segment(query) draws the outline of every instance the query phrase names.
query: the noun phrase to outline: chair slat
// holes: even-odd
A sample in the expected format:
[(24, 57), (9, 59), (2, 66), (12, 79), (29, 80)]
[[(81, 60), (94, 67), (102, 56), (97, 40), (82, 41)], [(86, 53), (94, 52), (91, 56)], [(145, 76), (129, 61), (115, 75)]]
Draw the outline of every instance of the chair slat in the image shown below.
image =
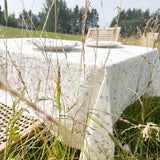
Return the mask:
[(114, 27), (112, 28), (89, 28), (87, 35), (87, 38), (85, 39), (93, 38), (91, 39), (102, 41), (117, 41), (119, 37), (121, 27)]

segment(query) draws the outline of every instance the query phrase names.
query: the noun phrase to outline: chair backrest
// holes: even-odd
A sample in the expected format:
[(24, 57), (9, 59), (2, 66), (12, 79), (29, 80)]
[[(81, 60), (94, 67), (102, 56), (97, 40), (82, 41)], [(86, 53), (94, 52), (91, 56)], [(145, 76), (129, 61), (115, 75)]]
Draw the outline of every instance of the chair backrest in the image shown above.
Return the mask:
[(112, 28), (89, 28), (86, 39), (91, 38), (95, 40), (104, 41), (117, 41), (119, 36), (121, 27), (114, 27)]
[(155, 42), (159, 40), (159, 37), (158, 37), (160, 34), (159, 33), (155, 33), (149, 32), (150, 33), (146, 33), (146, 35), (143, 34), (140, 39), (140, 45), (146, 47), (153, 47)]

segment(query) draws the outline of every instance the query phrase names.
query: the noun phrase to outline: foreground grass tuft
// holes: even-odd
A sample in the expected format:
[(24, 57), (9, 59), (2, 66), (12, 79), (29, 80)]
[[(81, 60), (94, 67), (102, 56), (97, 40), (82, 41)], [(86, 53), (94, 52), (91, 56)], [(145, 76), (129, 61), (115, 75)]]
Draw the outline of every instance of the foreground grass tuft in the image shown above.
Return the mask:
[[(116, 146), (116, 152), (115, 158), (119, 160), (120, 159), (137, 159), (141, 160), (158, 159), (160, 156), (160, 138), (159, 140), (160, 132), (160, 98), (156, 97), (152, 98), (146, 98), (142, 97), (141, 99), (144, 105), (142, 109), (142, 107), (139, 101), (137, 101), (128, 107), (123, 113), (121, 117), (124, 119), (126, 119), (132, 123), (136, 125), (135, 126), (131, 126), (131, 125), (118, 120), (114, 126), (114, 131), (115, 135), (117, 138), (121, 143), (123, 147), (123, 150)], [(135, 127), (139, 125), (139, 128)]]

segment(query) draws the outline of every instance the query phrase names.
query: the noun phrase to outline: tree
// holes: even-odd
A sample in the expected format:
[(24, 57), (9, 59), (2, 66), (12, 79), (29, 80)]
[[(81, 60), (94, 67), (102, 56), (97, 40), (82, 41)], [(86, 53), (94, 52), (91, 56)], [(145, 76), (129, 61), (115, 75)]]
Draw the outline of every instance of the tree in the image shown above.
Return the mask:
[(58, 25), (57, 27), (59, 31), (65, 33), (69, 33), (71, 29), (71, 10), (67, 8), (66, 2), (62, 0), (60, 0), (59, 4), (58, 2), (58, 7), (57, 12), (58, 10), (57, 15), (57, 25)]
[[(7, 26), (12, 27), (17, 27), (17, 19), (15, 18), (15, 14), (13, 13), (14, 14), (10, 14), (8, 17), (8, 19)], [(0, 25), (6, 25), (5, 19), (4, 16), (4, 11), (1, 10), (1, 5), (0, 7)]]
[(51, 11), (50, 8), (52, 3), (52, 0), (46, 0), (46, 1), (44, 5), (44, 11), (41, 13), (39, 13), (39, 17), (41, 18), (41, 28), (43, 24), (44, 24), (48, 14), (49, 10), (50, 10), (50, 13), (47, 21), (46, 28), (47, 31), (53, 31), (51, 32), (55, 31), (55, 18), (56, 18), (57, 24), (56, 28), (57, 27), (60, 33), (61, 32), (69, 32), (71, 28), (70, 27), (70, 15), (71, 11), (67, 8), (66, 3), (65, 1), (61, 0), (56, 0), (56, 17), (55, 16), (55, 3), (54, 5), (51, 9)]
[(39, 11), (37, 18), (37, 23), (36, 21), (37, 25), (37, 29), (39, 30), (42, 30), (44, 23), (45, 23), (46, 15), (44, 11), (40, 12)]
[(71, 23), (71, 31), (72, 33), (76, 33), (79, 32), (79, 28), (80, 14), (79, 16), (80, 12), (78, 5), (76, 5), (74, 9), (73, 8)]
[(146, 11), (142, 13), (144, 18), (144, 19), (148, 19), (150, 16), (150, 12), (148, 8)]
[(158, 16), (159, 20), (160, 18), (160, 8), (159, 8), (154, 12), (152, 13), (152, 17), (154, 17), (154, 18)]
[(11, 27), (15, 27), (16, 29), (17, 25), (17, 19), (15, 18), (15, 14), (13, 13), (14, 14), (10, 14), (8, 17), (8, 26)]
[(99, 24), (97, 24), (99, 20), (99, 15), (96, 9), (93, 8), (91, 11), (90, 16), (92, 18), (88, 19), (90, 22), (90, 27), (99, 27), (97, 25)]
[(36, 17), (36, 15), (32, 13), (31, 20), (32, 18), (32, 24), (33, 22), (32, 27), (33, 30), (38, 29), (38, 27), (40, 23), (38, 17), (37, 15)]
[[(128, 9), (127, 11), (123, 10), (121, 11), (118, 25), (121, 27), (121, 34), (124, 35), (129, 36), (133, 35), (137, 33), (137, 29), (140, 29), (143, 33), (144, 28), (146, 25), (147, 20), (150, 18), (150, 14), (149, 10), (147, 10), (143, 12), (142, 11), (141, 9)], [(113, 27), (116, 23), (116, 18), (118, 17), (114, 17), (112, 21), (110, 26)]]
[[(54, 0), (46, 0), (42, 11), (38, 13), (38, 15), (33, 14), (31, 11), (28, 12), (24, 10), (22, 12), (19, 16), (18, 21), (18, 27), (28, 28), (29, 29), (33, 28), (34, 30), (34, 27), (39, 30), (43, 30), (42, 29), (45, 24), (45, 30), (47, 31), (51, 31), (51, 32), (55, 31), (55, 27), (57, 28), (57, 32), (68, 33), (81, 33), (82, 27), (82, 19), (84, 12), (84, 8), (79, 8), (77, 4), (73, 10), (73, 11), (67, 7), (66, 2), (63, 0), (56, 0), (56, 18), (55, 15), (55, 3), (52, 7), (53, 1)], [(99, 19), (99, 15), (96, 9), (93, 8), (90, 12), (90, 9), (87, 14), (88, 17), (86, 23), (86, 33), (88, 29), (90, 27), (96, 27), (98, 19)], [(33, 26), (32, 27), (32, 22), (35, 25)], [(55, 22), (55, 18), (56, 20), (56, 25)]]
[(5, 25), (4, 17), (4, 13), (1, 9), (1, 5), (0, 7), (0, 23), (1, 25)]
[(76, 33), (81, 34), (82, 26), (83, 25), (82, 22), (83, 19), (82, 19), (84, 12), (84, 8), (83, 7), (79, 9), (78, 5), (76, 5), (72, 13), (71, 24), (71, 31), (72, 33)]
[[(54, 6), (53, 6), (50, 12), (46, 26), (46, 30), (48, 31), (52, 31), (52, 33), (55, 29), (55, 13)], [(42, 23), (44, 24), (45, 21), (47, 17), (47, 15), (52, 3), (52, 0), (46, 0), (46, 3), (44, 5), (44, 13), (42, 15)]]
[(152, 16), (153, 20), (151, 26), (151, 30), (154, 32), (159, 32), (160, 34), (160, 8), (158, 9), (154, 12), (153, 12), (151, 16)]
[[(79, 9), (78, 5), (73, 9), (72, 16), (72, 24), (71, 22), (72, 28), (72, 33), (81, 33), (82, 27), (83, 23), (82, 25), (82, 19), (84, 12), (84, 8)], [(99, 15), (96, 9), (93, 8), (91, 11), (89, 9), (87, 13), (86, 25), (85, 32), (87, 32), (90, 27), (97, 27), (97, 23), (99, 19)]]
[(18, 26), (19, 28), (23, 27), (24, 28), (31, 29), (31, 13), (32, 15), (31, 9), (28, 13), (26, 10), (23, 10), (21, 14), (19, 16), (18, 22)]
[[(57, 26), (55, 26), (55, 4), (51, 9), (52, 0), (46, 0), (45, 2), (43, 11), (39, 13), (38, 17), (40, 20), (39, 26), (38, 28), (42, 29), (49, 11), (50, 11), (49, 18), (48, 16), (46, 27), (45, 29), (48, 31), (55, 31), (55, 27), (57, 27), (57, 31), (59, 32), (68, 33), (81, 33), (82, 27), (82, 17), (84, 13), (84, 8), (80, 8), (80, 10), (77, 4), (73, 10), (73, 11), (67, 7), (66, 2), (63, 0), (56, 0), (56, 18)], [(96, 16), (98, 21), (98, 13), (96, 9), (92, 9), (91, 12), (89, 9), (88, 15), (87, 13), (88, 17), (86, 23), (86, 31), (87, 31), (89, 27), (95, 27), (96, 25), (96, 18), (95, 18)]]

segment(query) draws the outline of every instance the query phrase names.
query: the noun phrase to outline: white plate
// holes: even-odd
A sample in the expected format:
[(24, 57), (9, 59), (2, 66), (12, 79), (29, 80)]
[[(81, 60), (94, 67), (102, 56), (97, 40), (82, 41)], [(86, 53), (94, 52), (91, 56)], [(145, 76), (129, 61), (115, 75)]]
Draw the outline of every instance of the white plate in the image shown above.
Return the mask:
[(58, 41), (57, 43), (54, 41), (47, 41), (49, 40), (45, 41), (41, 41), (34, 40), (30, 41), (27, 42), (34, 45), (36, 50), (46, 51), (51, 52), (61, 51), (61, 52), (65, 51), (69, 51), (73, 48), (78, 46), (78, 42), (73, 42), (69, 44), (63, 44), (63, 43), (62, 41)]
[(120, 45), (122, 45), (122, 43), (121, 42), (111, 41), (88, 41), (88, 43), (87, 41), (85, 45), (89, 47), (94, 47), (105, 48), (109, 48), (116, 47)]

